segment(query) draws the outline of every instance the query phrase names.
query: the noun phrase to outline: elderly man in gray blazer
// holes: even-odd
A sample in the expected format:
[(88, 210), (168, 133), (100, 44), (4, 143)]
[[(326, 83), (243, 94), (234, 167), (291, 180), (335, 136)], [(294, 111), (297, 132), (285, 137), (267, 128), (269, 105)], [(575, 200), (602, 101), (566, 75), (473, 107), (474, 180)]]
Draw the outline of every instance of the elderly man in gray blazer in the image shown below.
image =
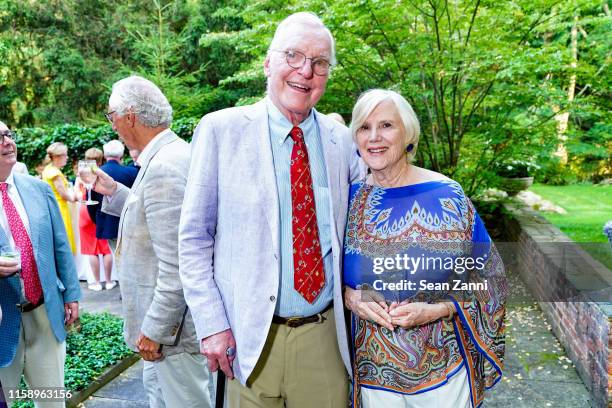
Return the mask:
[(331, 66), (334, 62), (334, 38), (318, 17), (310, 13), (295, 13), (279, 24), (263, 66), (267, 79), (267, 97), (254, 105), (227, 109), (204, 116), (195, 131), (190, 170), (181, 217), (179, 237), (180, 273), (187, 302), (193, 313), (197, 335), (212, 371), (221, 369), (229, 379), (228, 397), (229, 407), (299, 407), (334, 408), (347, 406), (350, 365), (341, 289), (341, 261), (350, 183), (358, 177), (358, 158), (346, 127), (317, 112), (313, 107), (324, 93)]
[(106, 115), (114, 129), (129, 148), (142, 150), (138, 160), (141, 169), (131, 189), (115, 181), (100, 169), (96, 171), (98, 177), (94, 189), (104, 195), (102, 211), (120, 217), (117, 247), (115, 254), (123, 304), (125, 341), (145, 359), (143, 381), (148, 394), (151, 407), (212, 407), (213, 386), (205, 358), (200, 354), (192, 316), (185, 302), (178, 272), (178, 225), (188, 170), (190, 153), (188, 145), (168, 128), (172, 118), (172, 108), (163, 94), (152, 82), (137, 76), (130, 76), (114, 84), (109, 102), (109, 111)]

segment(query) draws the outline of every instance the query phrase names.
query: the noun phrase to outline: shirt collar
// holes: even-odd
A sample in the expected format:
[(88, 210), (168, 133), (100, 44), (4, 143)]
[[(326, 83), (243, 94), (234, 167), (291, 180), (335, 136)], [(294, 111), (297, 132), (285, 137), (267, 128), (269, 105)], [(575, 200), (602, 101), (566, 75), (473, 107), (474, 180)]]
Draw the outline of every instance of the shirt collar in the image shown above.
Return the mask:
[(152, 139), (149, 142), (141, 152), (141, 153), (136, 161), (139, 167), (140, 166), (148, 160), (148, 156), (150, 153), (152, 147), (157, 140), (167, 133), (171, 132), (171, 128), (167, 128), (159, 133)]
[[(269, 124), (271, 129), (271, 134), (274, 135), (274, 140), (280, 144), (284, 143), (287, 137), (289, 137), (289, 133), (293, 127), (293, 125), (280, 111), (274, 104), (269, 97), (266, 97), (266, 102), (269, 120)], [(307, 118), (302, 121), (299, 126), (305, 136), (311, 133), (315, 126), (314, 107), (310, 112)]]
[(5, 181), (9, 186), (9, 190), (12, 186), (16, 185), (14, 183), (14, 175), (12, 170), (11, 172)]

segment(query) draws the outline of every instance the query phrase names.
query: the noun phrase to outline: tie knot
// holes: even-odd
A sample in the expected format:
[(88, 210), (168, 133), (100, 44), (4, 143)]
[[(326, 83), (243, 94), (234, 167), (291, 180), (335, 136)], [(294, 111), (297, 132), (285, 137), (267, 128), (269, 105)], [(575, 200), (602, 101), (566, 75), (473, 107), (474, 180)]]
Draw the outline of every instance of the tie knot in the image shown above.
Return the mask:
[(6, 193), (8, 189), (8, 183), (4, 182), (1, 182), (0, 185), (0, 190), (2, 193)]
[(298, 127), (297, 126), (292, 128), (289, 134), (295, 143), (299, 143), (303, 141), (303, 134), (302, 130)]

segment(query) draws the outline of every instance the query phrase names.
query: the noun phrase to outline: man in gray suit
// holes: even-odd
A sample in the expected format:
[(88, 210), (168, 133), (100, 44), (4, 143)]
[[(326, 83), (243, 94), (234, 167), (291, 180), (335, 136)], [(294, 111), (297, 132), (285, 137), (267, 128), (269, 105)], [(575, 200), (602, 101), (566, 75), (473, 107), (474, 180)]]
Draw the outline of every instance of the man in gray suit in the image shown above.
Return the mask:
[(341, 407), (347, 405), (350, 364), (342, 299), (340, 271), (350, 183), (359, 176), (357, 158), (347, 128), (315, 110), (314, 106), (324, 93), (331, 65), (335, 63), (333, 37), (318, 17), (310, 13), (295, 13), (279, 24), (263, 65), (267, 79), (267, 97), (254, 105), (227, 109), (204, 116), (194, 134), (191, 164), (179, 230), (180, 271), (187, 303), (192, 311), (202, 354), (206, 355), (211, 371), (221, 370), (230, 378), (228, 396), (229, 407)]
[(143, 381), (148, 394), (151, 407), (210, 407), (213, 387), (205, 358), (200, 355), (192, 317), (183, 297), (183, 290), (178, 273), (178, 224), (189, 164), (189, 146), (168, 128), (172, 118), (172, 108), (163, 93), (152, 82), (137, 76), (132, 76), (114, 83), (109, 103), (109, 111), (106, 115), (114, 129), (129, 148), (142, 151), (138, 159), (141, 169), (131, 189), (115, 181), (100, 169), (96, 172), (98, 176), (94, 189), (104, 195), (102, 211), (120, 217), (117, 247), (115, 254), (123, 304), (125, 341), (145, 359)]

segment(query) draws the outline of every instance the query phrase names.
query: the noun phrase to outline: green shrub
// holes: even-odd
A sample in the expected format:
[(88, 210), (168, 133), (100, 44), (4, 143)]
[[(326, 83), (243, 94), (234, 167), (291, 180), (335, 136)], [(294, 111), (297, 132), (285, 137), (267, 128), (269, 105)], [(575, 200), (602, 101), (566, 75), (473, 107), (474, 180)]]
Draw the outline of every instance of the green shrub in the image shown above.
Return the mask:
[[(34, 175), (36, 166), (45, 159), (47, 146), (55, 142), (61, 142), (67, 145), (69, 160), (63, 171), (65, 175), (72, 175), (72, 163), (84, 157), (85, 151), (92, 147), (102, 148), (103, 144), (118, 137), (109, 124), (93, 127), (71, 124), (66, 124), (53, 128), (24, 128), (15, 130), (18, 150), (18, 158), (27, 165), (30, 173)], [(199, 118), (182, 118), (174, 121), (171, 126), (177, 135), (187, 141), (191, 140), (192, 135)]]
[(495, 164), (493, 169), (496, 175), (507, 178), (522, 178), (532, 176), (534, 172), (539, 169), (539, 166), (531, 162), (523, 160), (516, 160), (512, 160)]
[(535, 174), (535, 180), (539, 183), (550, 185), (567, 185), (576, 183), (579, 180), (576, 174), (569, 165), (561, 163), (560, 158), (554, 157), (546, 160), (541, 167)]
[[(122, 319), (107, 313), (99, 314), (84, 313), (80, 318), (81, 332), (70, 332), (66, 340), (65, 385), (66, 389), (73, 393), (83, 389), (88, 385), (108, 367), (116, 363), (134, 353), (126, 345), (123, 339)], [(20, 401), (14, 406), (18, 408), (33, 407), (32, 401)], [(22, 378), (21, 388), (28, 389)]]

